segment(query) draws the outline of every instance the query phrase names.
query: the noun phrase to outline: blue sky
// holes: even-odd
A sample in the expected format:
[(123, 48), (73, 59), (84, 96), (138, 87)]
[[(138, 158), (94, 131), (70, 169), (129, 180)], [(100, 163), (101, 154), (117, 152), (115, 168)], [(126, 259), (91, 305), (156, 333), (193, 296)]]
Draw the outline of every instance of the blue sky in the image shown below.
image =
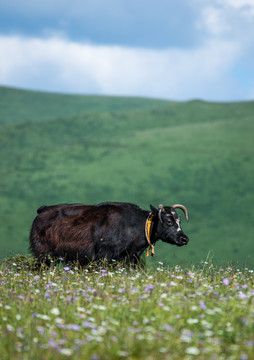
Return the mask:
[(144, 96), (178, 100), (187, 100), (195, 98), (214, 101), (254, 100), (254, 0), (180, 0), (176, 1), (164, 0), (95, 0), (91, 1), (77, 0), (46, 0), (39, 2), (32, 0), (0, 0), (0, 84), (30, 89), (57, 92), (107, 95)]

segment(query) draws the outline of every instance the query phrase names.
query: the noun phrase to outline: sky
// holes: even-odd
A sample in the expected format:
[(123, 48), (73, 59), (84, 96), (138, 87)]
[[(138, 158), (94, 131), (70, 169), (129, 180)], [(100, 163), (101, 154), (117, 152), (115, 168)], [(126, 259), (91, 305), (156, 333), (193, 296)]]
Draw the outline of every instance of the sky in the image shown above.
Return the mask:
[(42, 1), (26, 0), (0, 0), (0, 85), (36, 90), (64, 93), (150, 97), (183, 101), (194, 99), (201, 99), (209, 101), (234, 101), (254, 99), (254, 0), (100, 0), (46, 0)]

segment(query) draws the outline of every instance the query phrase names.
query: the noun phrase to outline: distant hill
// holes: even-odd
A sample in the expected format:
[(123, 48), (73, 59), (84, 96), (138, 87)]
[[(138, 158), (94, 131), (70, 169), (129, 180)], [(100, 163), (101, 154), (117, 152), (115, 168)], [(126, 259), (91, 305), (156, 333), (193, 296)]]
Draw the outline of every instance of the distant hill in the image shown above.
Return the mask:
[(247, 265), (252, 267), (254, 250), (253, 233), (254, 199), (253, 131), (254, 127), (254, 102), (226, 103), (211, 103), (200, 101), (178, 102), (150, 99), (50, 94), (0, 87), (0, 252), (2, 257), (17, 253), (27, 253), (29, 230), (37, 208), (42, 205), (71, 202), (94, 203), (105, 201), (129, 201), (148, 209), (150, 203), (156, 206), (160, 203), (167, 205), (181, 202), (189, 208), (190, 220), (188, 224), (183, 221), (183, 228), (191, 239), (187, 247), (177, 248), (160, 242), (155, 246), (156, 259), (168, 264), (187, 263), (199, 263), (213, 256), (213, 261), (222, 264), (238, 261), (241, 267), (247, 259)]

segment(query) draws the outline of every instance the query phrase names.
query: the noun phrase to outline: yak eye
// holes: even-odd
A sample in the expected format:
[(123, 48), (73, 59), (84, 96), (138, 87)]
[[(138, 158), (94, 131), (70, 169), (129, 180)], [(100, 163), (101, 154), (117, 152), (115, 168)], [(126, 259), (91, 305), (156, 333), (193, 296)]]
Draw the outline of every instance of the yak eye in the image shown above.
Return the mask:
[(167, 220), (167, 224), (170, 226), (172, 226), (174, 223), (173, 218), (170, 216), (168, 216)]

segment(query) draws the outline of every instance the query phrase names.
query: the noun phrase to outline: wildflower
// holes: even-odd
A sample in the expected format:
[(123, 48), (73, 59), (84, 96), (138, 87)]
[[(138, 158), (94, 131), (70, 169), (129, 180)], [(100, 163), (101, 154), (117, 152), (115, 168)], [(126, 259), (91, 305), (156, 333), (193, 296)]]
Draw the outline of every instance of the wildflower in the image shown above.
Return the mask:
[(192, 346), (193, 347), (189, 347), (185, 350), (186, 354), (193, 355), (198, 355), (200, 354), (200, 350), (196, 347)]
[(222, 282), (225, 286), (229, 285), (229, 279), (228, 278), (224, 278), (222, 281)]
[(73, 354), (73, 350), (65, 348), (64, 348), (59, 351), (61, 355), (62, 354), (67, 356), (71, 356)]
[(248, 359), (248, 355), (244, 353), (245, 354), (241, 354), (240, 356), (240, 360), (247, 360)]
[(94, 327), (94, 323), (93, 325), (92, 323), (88, 321), (84, 321), (83, 323), (82, 321), (82, 326), (85, 328), (93, 328)]
[(207, 308), (204, 302), (202, 301), (198, 302), (200, 303), (200, 306), (202, 310), (206, 310)]
[(180, 336), (181, 341), (188, 343), (190, 343), (191, 342), (194, 335), (194, 333), (192, 331), (185, 329), (182, 331), (181, 338)]
[(189, 318), (187, 321), (188, 324), (195, 324), (199, 322), (199, 320), (194, 318)]
[(60, 324), (64, 323), (64, 320), (62, 318), (58, 317), (56, 318), (55, 319), (56, 324)]
[(14, 331), (14, 327), (12, 325), (8, 324), (7, 325), (6, 327), (9, 332), (13, 332)]
[(163, 329), (170, 332), (173, 332), (174, 328), (171, 326), (167, 324), (166, 324)]
[(70, 267), (69, 266), (65, 266), (64, 269), (65, 271), (69, 271), (70, 269)]
[(152, 293), (150, 292), (154, 289), (154, 285), (152, 284), (148, 284), (145, 289), (144, 291), (150, 293)]
[(117, 355), (121, 357), (126, 357), (130, 354), (126, 351), (118, 351)]
[(204, 327), (208, 329), (212, 328), (212, 324), (209, 322), (205, 320), (202, 320), (201, 323)]
[(77, 310), (81, 312), (85, 312), (87, 310), (83, 307), (77, 307)]
[(48, 342), (48, 344), (50, 347), (57, 348), (58, 346), (58, 345), (54, 340), (50, 339)]
[(60, 313), (59, 309), (57, 308), (52, 308), (50, 312), (52, 313), (50, 314), (57, 315), (57, 317)]
[(148, 296), (144, 294), (140, 296), (139, 299), (142, 299), (140, 300), (145, 299), (148, 298), (146, 297)]
[(50, 317), (46, 315), (42, 314), (37, 314), (37, 317), (42, 319), (45, 320), (50, 320)]
[(107, 276), (107, 270), (102, 269), (101, 272), (100, 278), (101, 277)]
[(241, 290), (238, 295), (239, 299), (246, 299), (246, 296)]
[(76, 324), (70, 324), (66, 327), (69, 329), (71, 329), (75, 331), (79, 331), (80, 330), (80, 326)]

